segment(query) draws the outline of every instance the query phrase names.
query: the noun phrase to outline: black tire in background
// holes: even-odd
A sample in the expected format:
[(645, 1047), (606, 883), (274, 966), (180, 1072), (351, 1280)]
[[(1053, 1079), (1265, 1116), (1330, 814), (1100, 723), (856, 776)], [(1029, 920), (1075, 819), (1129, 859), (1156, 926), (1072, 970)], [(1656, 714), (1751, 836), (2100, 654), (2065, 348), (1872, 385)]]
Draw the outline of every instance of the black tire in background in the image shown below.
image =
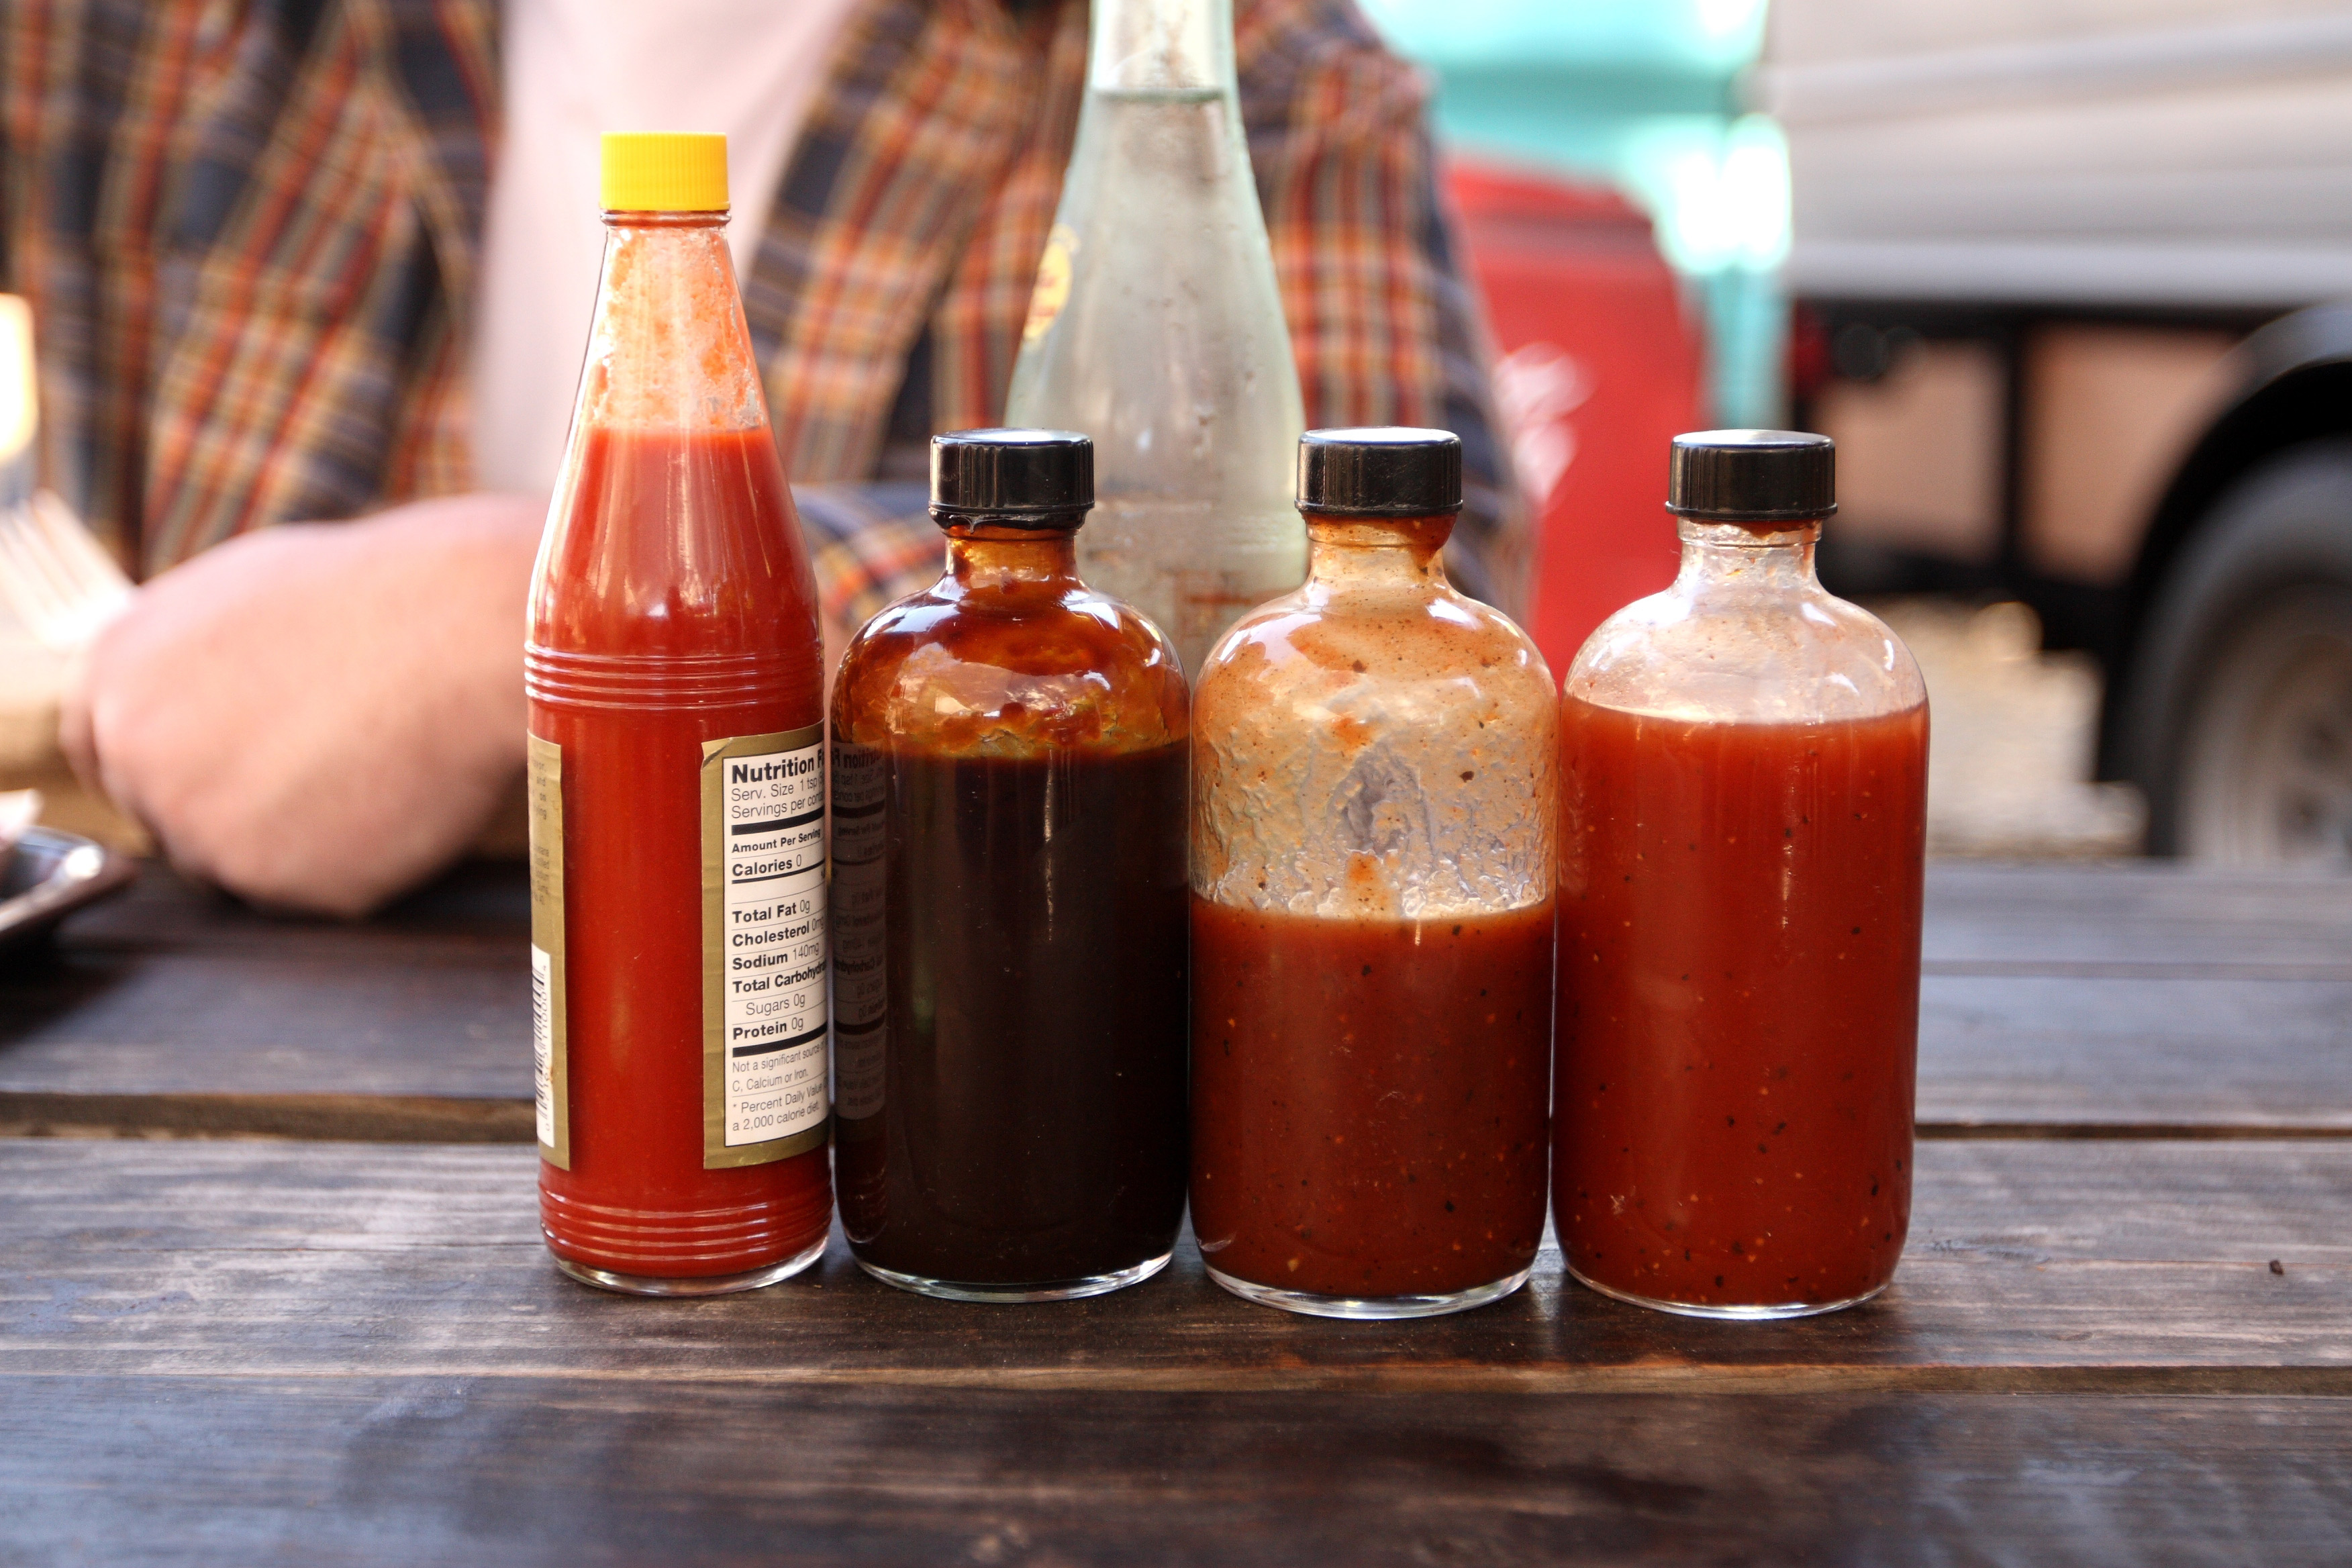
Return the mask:
[(2221, 494), (2198, 526), (2157, 595), (2126, 679), (2120, 740), (2126, 773), (2148, 797), (2148, 850), (2226, 865), (2327, 865), (2352, 868), (2352, 440), (2336, 438), (2291, 448), (2256, 465)]

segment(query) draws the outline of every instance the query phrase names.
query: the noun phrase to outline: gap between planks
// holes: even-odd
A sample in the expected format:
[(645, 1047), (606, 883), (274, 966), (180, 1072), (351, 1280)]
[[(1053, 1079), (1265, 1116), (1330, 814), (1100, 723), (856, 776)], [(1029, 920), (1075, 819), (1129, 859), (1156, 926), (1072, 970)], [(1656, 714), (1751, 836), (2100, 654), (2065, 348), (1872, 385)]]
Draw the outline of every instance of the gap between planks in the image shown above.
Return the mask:
[[(239, 1139), (377, 1143), (531, 1144), (536, 1138), (532, 1102), (521, 1100), (322, 1094), (91, 1094), (53, 1091), (0, 1091), (0, 1138), (118, 1139)], [(2286, 1124), (2247, 1122), (2079, 1122), (2007, 1121), (1920, 1121), (1916, 1131), (1921, 1141), (2326, 1141), (2352, 1139), (2352, 1124)]]
[(1984, 959), (1980, 960), (1925, 960), (1922, 964), (1922, 978), (2032, 978), (2214, 981), (2219, 980), (2333, 982), (2352, 981), (2352, 965), (2335, 963), (2282, 963), (2253, 962), (2172, 963), (2138, 961)]
[(1807, 1363), (1757, 1364), (1498, 1365), (1472, 1362), (1355, 1366), (1140, 1367), (1126, 1365), (912, 1367), (882, 1363), (823, 1367), (600, 1368), (561, 1363), (469, 1363), (452, 1359), (422, 1370), (390, 1372), (378, 1368), (339, 1371), (301, 1364), (139, 1368), (119, 1373), (86, 1365), (68, 1368), (0, 1367), (0, 1385), (27, 1378), (130, 1378), (201, 1381), (291, 1381), (326, 1384), (400, 1377), (561, 1382), (583, 1385), (779, 1387), (882, 1387), (979, 1392), (1286, 1393), (1562, 1394), (1717, 1394), (1760, 1396), (1887, 1394), (2104, 1394), (2125, 1396), (2352, 1396), (2352, 1367), (2112, 1363), (2105, 1365), (1871, 1365)]

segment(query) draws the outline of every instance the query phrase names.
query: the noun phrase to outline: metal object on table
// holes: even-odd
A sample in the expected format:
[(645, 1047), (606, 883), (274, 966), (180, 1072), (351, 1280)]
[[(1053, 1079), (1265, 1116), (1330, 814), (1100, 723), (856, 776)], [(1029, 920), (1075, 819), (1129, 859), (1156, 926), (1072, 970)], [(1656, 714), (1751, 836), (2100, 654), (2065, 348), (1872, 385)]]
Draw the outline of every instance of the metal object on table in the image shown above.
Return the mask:
[(89, 839), (54, 829), (31, 826), (0, 854), (0, 952), (6, 952), (47, 932), (68, 913), (122, 889), (137, 878), (137, 862)]

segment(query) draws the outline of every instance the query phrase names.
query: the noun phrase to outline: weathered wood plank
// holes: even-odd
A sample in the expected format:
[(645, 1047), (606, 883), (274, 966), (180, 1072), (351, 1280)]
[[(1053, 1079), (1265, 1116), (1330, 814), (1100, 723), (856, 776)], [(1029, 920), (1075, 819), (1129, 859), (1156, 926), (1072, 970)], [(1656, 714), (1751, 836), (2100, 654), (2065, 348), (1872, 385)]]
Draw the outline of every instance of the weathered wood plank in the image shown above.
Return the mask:
[(0, 1379), (12, 1437), (0, 1450), (0, 1557), (11, 1562), (594, 1564), (970, 1563), (1210, 1565), (1593, 1563), (2065, 1563), (2078, 1567), (2338, 1564), (2352, 1554), (2352, 1399), (2109, 1397), (1120, 1394), (791, 1388), (460, 1378), (133, 1379)]
[(1948, 1143), (1923, 1147), (1913, 1247), (1894, 1288), (1880, 1301), (1845, 1314), (1779, 1325), (1719, 1324), (1664, 1316), (1611, 1302), (1566, 1280), (1548, 1253), (1529, 1290), (1450, 1320), (1384, 1327), (1304, 1320), (1240, 1303), (1208, 1282), (1188, 1241), (1162, 1279), (1095, 1301), (1036, 1308), (974, 1308), (910, 1298), (865, 1279), (837, 1247), (812, 1274), (761, 1293), (707, 1302), (638, 1302), (583, 1289), (556, 1276), (538, 1243), (530, 1151), (356, 1145), (22, 1142), (1, 1144), (0, 1373), (551, 1376), (1172, 1390), (1310, 1388), (1594, 1391), (2111, 1388), (2146, 1392), (2352, 1393), (2352, 1148), (2340, 1143)]
[(1917, 1114), (1929, 1134), (1990, 1123), (2042, 1127), (2306, 1128), (2352, 1133), (2352, 982), (2205, 978), (2107, 979), (2001, 976), (1962, 979), (1930, 976), (1923, 982)]
[(1925, 955), (1930, 971), (2053, 973), (2077, 967), (2116, 973), (2298, 975), (2308, 978), (2352, 978), (2352, 876), (2220, 874), (2161, 862), (2024, 866), (1939, 862), (1928, 868)]
[[(28, 1023), (0, 1053), (0, 1132), (16, 1135), (130, 1129), (161, 1133), (527, 1142), (527, 1003), (519, 965), (505, 962), (434, 968), (286, 965), (264, 959), (172, 955), (62, 1017)], [(1930, 1130), (1994, 1124), (2330, 1129), (2352, 1133), (2352, 982), (1931, 977), (1923, 984), (1919, 1115)]]
[[(155, 874), (130, 900), (83, 917), (58, 961), (0, 971), (0, 1131), (527, 1141), (528, 1012), (519, 886), (508, 868), (477, 868), (368, 926), (271, 921)], [(2016, 973), (2026, 960), (1953, 960), (1967, 974), (1931, 974), (1924, 985), (1920, 1110), (1929, 1134), (1980, 1128), (2352, 1131), (2352, 967), (2337, 978), (2269, 978), (2291, 970), (2250, 963), (2244, 945), (2222, 966), (2067, 964), (2066, 975)], [(1936, 868), (1930, 952), (1965, 949), (2005, 920), (2027, 932), (2036, 952), (2059, 952), (2089, 923), (2083, 889), (2121, 888), (2138, 924), (2178, 933), (2211, 912), (2183, 890), (2207, 881), (2168, 873)], [(2340, 890), (2336, 882), (2263, 882), (2259, 899), (2225, 879), (2213, 917), (2246, 921), (2255, 901), (2298, 931), (2332, 931)], [(2352, 954), (2352, 927), (2336, 952)]]
[[(483, 865), (447, 879), (379, 920), (362, 924), (269, 919), (152, 869), (131, 897), (76, 918), (55, 952), (0, 968), (0, 1095), (229, 1096), (387, 1096), (516, 1101), (529, 1097), (527, 902), (513, 868)], [(119, 1125), (194, 1131), (198, 1105)], [(256, 1131), (234, 1107), (220, 1107), (212, 1131)], [(49, 1110), (0, 1102), (0, 1117), (22, 1125)]]

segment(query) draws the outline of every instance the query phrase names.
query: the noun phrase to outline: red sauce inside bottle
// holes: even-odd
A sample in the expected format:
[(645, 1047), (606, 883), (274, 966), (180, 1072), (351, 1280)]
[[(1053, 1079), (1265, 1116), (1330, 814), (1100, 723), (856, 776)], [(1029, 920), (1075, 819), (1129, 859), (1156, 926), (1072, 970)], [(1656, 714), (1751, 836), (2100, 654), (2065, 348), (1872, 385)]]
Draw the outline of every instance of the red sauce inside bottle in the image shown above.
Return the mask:
[(572, 503), (531, 632), (531, 732), (562, 746), (571, 1170), (541, 1163), (541, 1216), (551, 1249), (588, 1267), (641, 1277), (702, 1278), (751, 1271), (799, 1254), (825, 1237), (832, 1202), (825, 1147), (767, 1164), (705, 1170), (703, 910), (699, 766), (704, 741), (792, 731), (821, 721), (823, 691), (813, 576), (773, 440), (765, 429), (696, 434), (588, 429)]
[(1192, 1221), (1208, 1264), (1229, 1277), (1289, 1290), (1351, 1297), (1451, 1293), (1507, 1279), (1531, 1265), (1545, 1219), (1546, 1117), (1553, 931), (1553, 905), (1434, 921), (1316, 919), (1237, 908), (1192, 897), (1192, 965), (1222, 984), (1194, 996)]
[(1927, 710), (1829, 724), (1694, 723), (1601, 709), (1569, 696), (1561, 708), (1562, 823), (1553, 1218), (1570, 1265), (1590, 1282), (1638, 1298), (1698, 1306), (1830, 1305), (1868, 1294), (1892, 1278), (1909, 1219), (1925, 816)]

